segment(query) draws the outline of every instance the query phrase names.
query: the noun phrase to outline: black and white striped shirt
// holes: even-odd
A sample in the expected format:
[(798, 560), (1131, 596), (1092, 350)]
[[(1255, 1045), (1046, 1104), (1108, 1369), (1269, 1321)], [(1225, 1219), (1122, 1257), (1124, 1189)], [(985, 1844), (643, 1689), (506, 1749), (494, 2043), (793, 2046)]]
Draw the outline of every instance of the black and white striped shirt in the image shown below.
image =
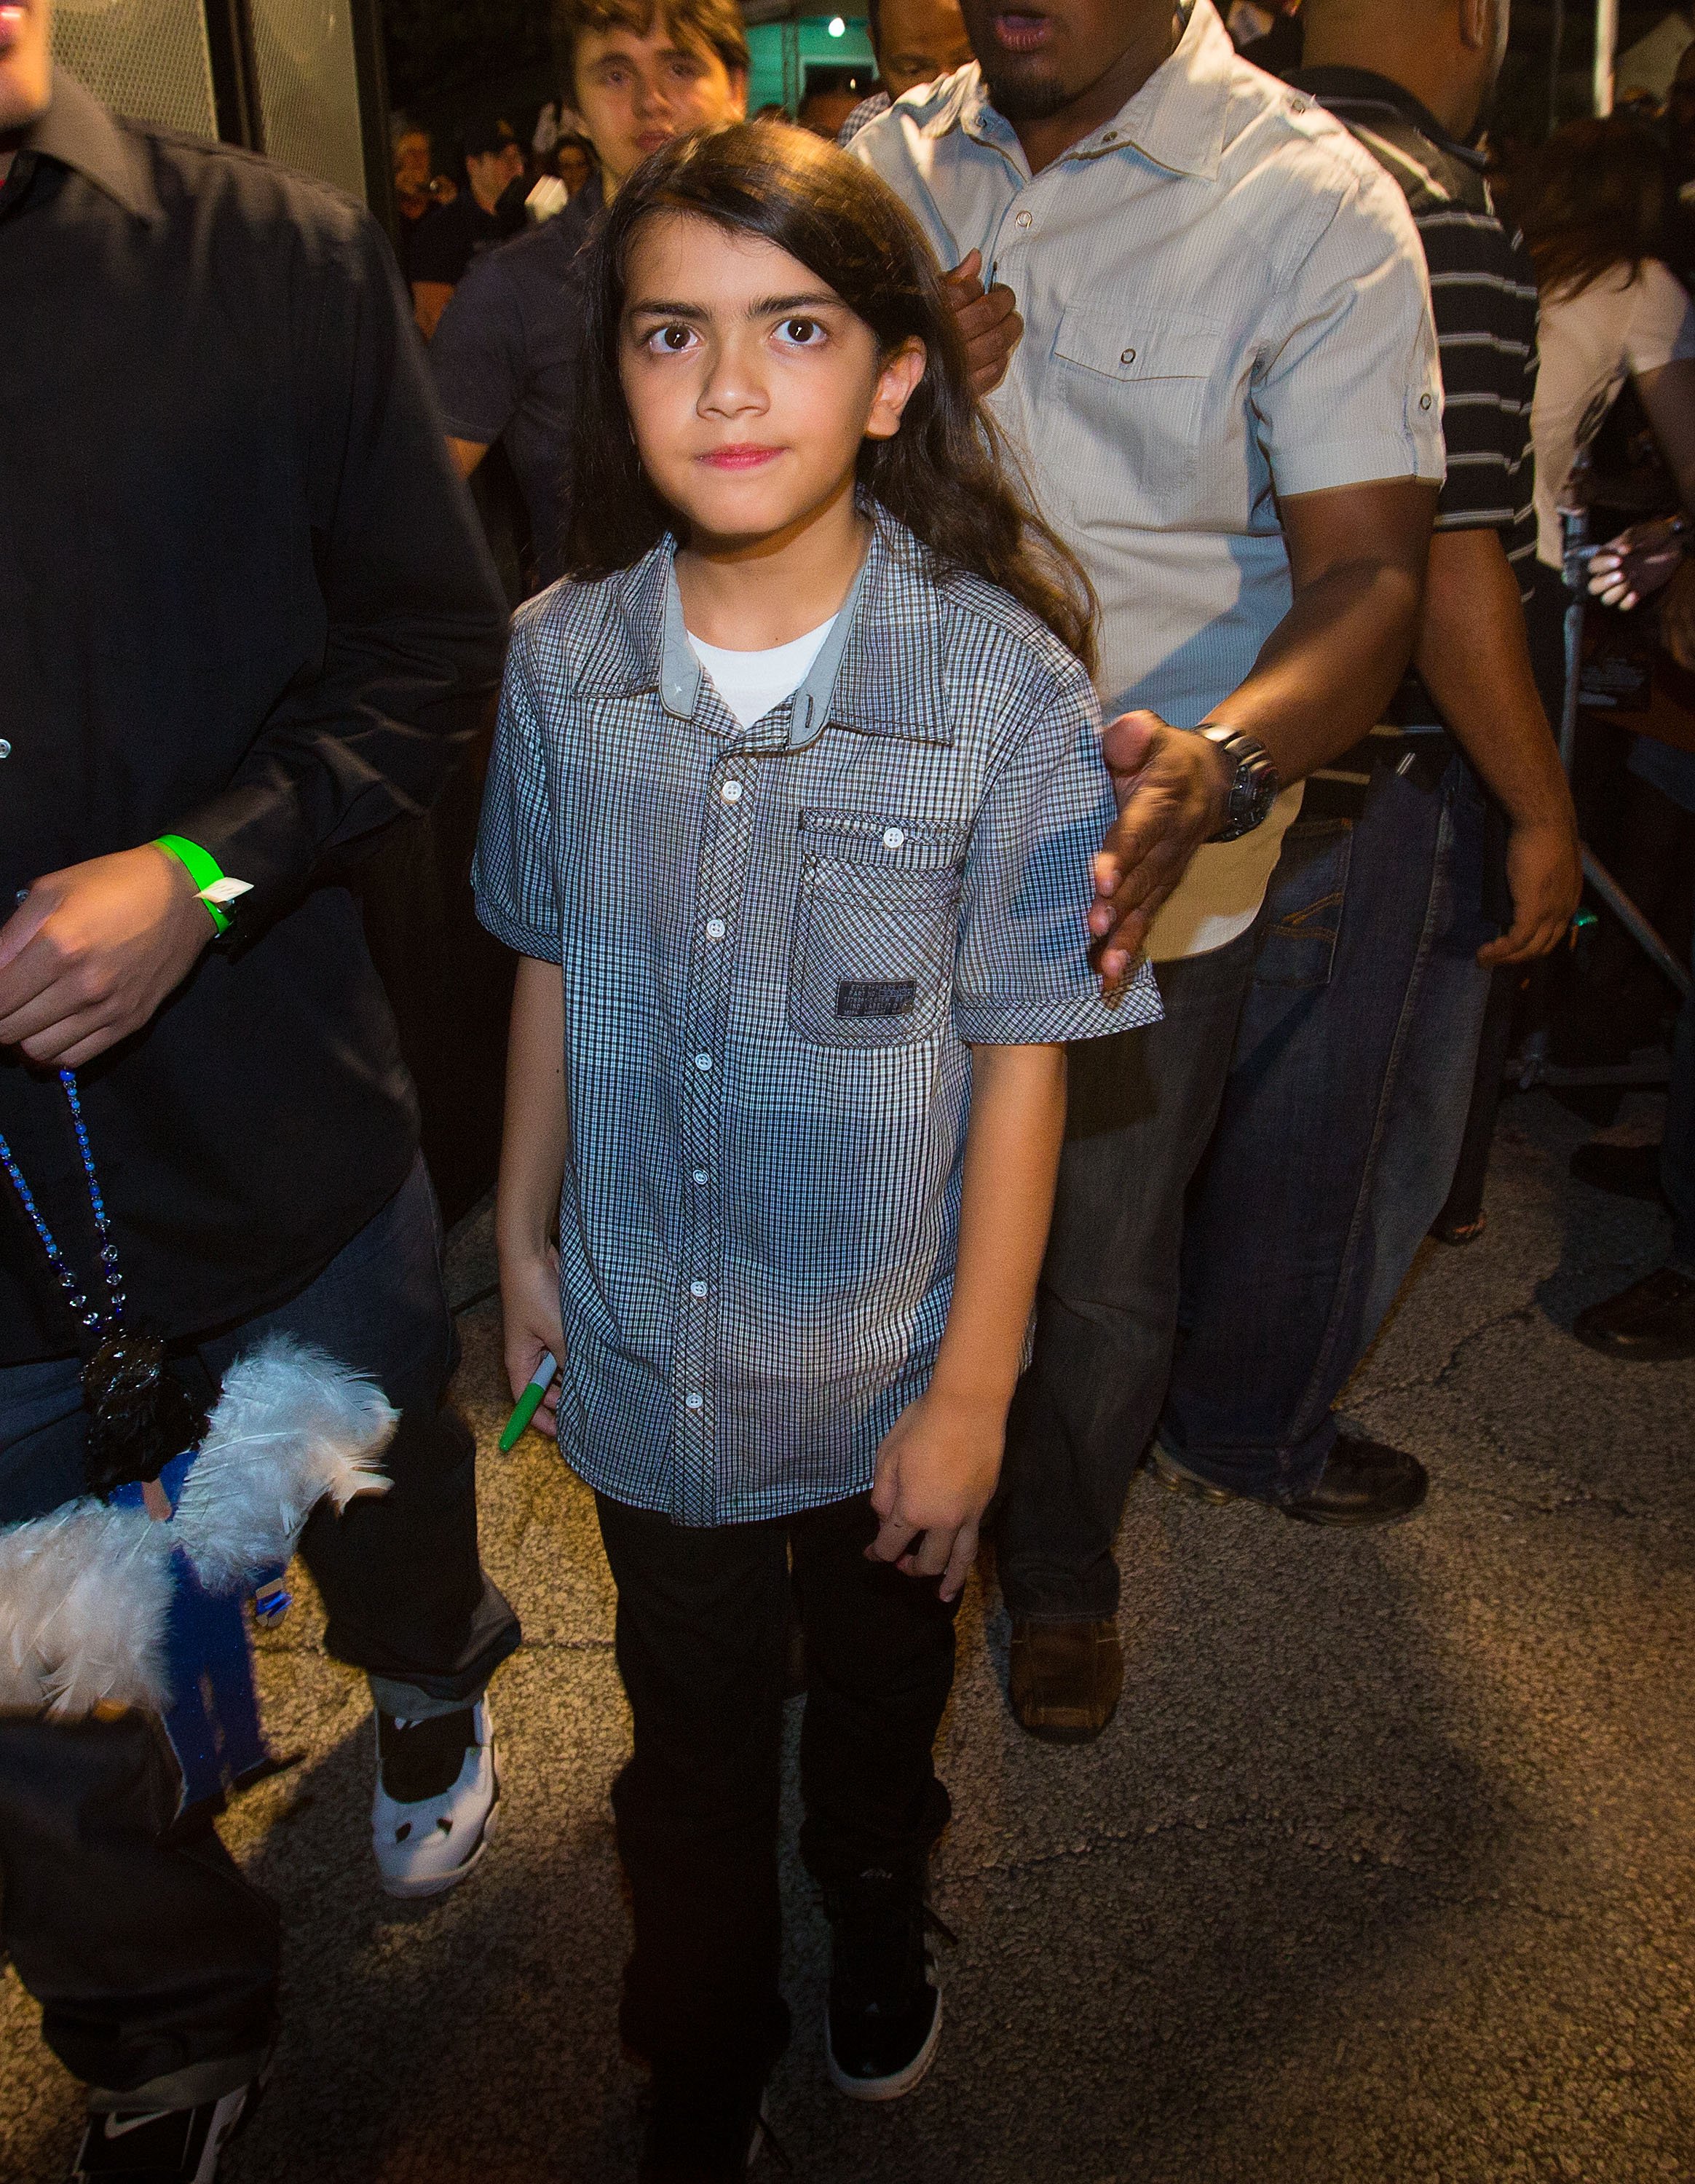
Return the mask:
[[(1426, 254), (1444, 385), (1447, 476), (1438, 504), (1436, 530), (1497, 528), (1526, 597), (1534, 564), (1536, 537), (1531, 423), (1537, 365), (1537, 294), (1533, 266), (1521, 237), (1504, 226), (1495, 209), (1480, 154), (1452, 141), (1422, 103), (1386, 77), (1351, 68), (1327, 67), (1296, 70), (1287, 79), (1341, 120), (1402, 188)], [(1405, 728), (1440, 722), (1440, 712), (1416, 677), (1409, 673), (1391, 714)], [(1370, 744), (1347, 755), (1318, 777), (1341, 785), (1352, 774), (1363, 788)]]

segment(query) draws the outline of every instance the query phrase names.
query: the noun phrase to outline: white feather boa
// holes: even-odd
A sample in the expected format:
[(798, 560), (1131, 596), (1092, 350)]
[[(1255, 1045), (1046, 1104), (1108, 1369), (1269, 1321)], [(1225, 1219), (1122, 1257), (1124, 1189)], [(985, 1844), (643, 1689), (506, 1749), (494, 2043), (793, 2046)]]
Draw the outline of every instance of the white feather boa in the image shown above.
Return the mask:
[(0, 1708), (41, 1709), (64, 1717), (84, 1716), (103, 1704), (160, 1710), (166, 1705), (165, 1635), (173, 1584), (171, 1549), (181, 1549), (207, 1590), (227, 1592), (290, 1558), (309, 1510), (327, 1495), (339, 1511), (355, 1495), (386, 1491), (389, 1482), (376, 1466), (399, 1417), (373, 1382), (286, 1334), (274, 1334), (232, 1364), (171, 1521), (157, 1523), (142, 1510), (110, 1507), (91, 1498), (70, 1502), (43, 1518), (0, 1529)]

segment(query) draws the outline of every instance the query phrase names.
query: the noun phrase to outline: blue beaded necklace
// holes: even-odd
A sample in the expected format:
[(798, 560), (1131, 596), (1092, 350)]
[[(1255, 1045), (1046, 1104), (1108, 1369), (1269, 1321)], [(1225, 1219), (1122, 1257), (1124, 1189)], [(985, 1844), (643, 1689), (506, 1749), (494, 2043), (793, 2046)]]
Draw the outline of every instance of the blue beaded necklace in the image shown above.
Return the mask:
[(101, 1191), (74, 1072), (65, 1068), (57, 1073), (69, 1107), (87, 1185), (93, 1218), (99, 1240), (98, 1259), (109, 1300), (104, 1306), (94, 1306), (48, 1226), (7, 1139), (0, 1134), (0, 1162), (35, 1231), (74, 1319), (91, 1335), (101, 1340), (114, 1334), (125, 1318), (125, 1291), (104, 1200)]
[(69, 1310), (92, 1349), (81, 1372), (84, 1401), (91, 1414), (84, 1451), (84, 1469), (89, 1490), (103, 1499), (127, 1484), (141, 1484), (153, 1514), (168, 1517), (170, 1500), (160, 1492), (155, 1508), (152, 1485), (165, 1462), (197, 1445), (206, 1429), (205, 1412), (196, 1397), (171, 1372), (164, 1337), (126, 1318), (125, 1286), (74, 1072), (60, 1070), (58, 1079), (70, 1111), (98, 1239), (98, 1263), (106, 1294), (103, 1302), (92, 1301), (93, 1282), (84, 1283), (71, 1268), (8, 1144), (0, 1134), (0, 1163), (36, 1234)]

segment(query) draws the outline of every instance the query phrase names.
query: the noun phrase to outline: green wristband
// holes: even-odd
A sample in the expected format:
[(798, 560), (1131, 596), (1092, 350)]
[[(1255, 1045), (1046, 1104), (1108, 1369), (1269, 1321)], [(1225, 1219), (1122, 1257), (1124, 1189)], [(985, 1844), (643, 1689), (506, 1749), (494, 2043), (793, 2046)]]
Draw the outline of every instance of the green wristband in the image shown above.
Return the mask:
[(226, 876), (211, 855), (198, 845), (178, 835), (170, 834), (153, 838), (153, 844), (176, 861), (187, 870), (196, 886), (198, 894), (220, 937), (230, 929), (231, 920), (215, 902), (207, 899), (205, 890), (220, 883)]

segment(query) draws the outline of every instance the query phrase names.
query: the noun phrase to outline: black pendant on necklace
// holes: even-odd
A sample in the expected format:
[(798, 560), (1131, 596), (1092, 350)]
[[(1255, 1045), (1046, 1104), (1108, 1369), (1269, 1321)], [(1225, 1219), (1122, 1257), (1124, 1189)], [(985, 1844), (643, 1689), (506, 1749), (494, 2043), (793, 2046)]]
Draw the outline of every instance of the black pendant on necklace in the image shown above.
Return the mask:
[(92, 1414), (86, 1439), (84, 1468), (90, 1492), (103, 1498), (120, 1485), (155, 1480), (166, 1462), (197, 1444), (208, 1429), (205, 1412), (170, 1369), (163, 1339), (144, 1329), (125, 1325), (106, 1337), (82, 1371), (83, 1401)]

